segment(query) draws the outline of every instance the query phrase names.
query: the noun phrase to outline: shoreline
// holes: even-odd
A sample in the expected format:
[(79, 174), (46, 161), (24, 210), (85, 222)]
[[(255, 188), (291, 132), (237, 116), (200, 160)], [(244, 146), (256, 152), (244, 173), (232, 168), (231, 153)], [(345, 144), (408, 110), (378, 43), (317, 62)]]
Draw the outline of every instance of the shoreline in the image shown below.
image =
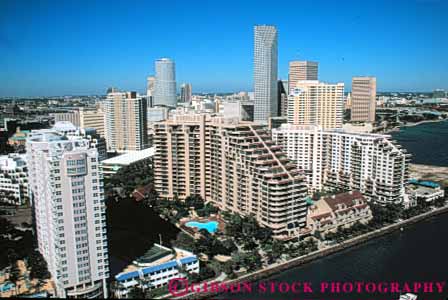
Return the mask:
[[(388, 225), (382, 228), (376, 230), (350, 239), (329, 247), (315, 251), (303, 256), (297, 257), (281, 263), (269, 266), (254, 272), (244, 275), (232, 280), (222, 281), (221, 283), (229, 285), (250, 281), (251, 282), (263, 279), (276, 274), (282, 271), (291, 269), (305, 264), (326, 256), (357, 246), (361, 245), (376, 238), (392, 233), (406, 226), (412, 225), (419, 222), (427, 219), (431, 217), (448, 213), (448, 205), (430, 211), (403, 221)], [(174, 297), (170, 294), (163, 295), (159, 299), (173, 298), (174, 299), (188, 299), (193, 298), (200, 299), (207, 298), (218, 295), (223, 293), (205, 292), (201, 292), (199, 293), (190, 293), (186, 295), (178, 297)], [(214, 282), (214, 280), (210, 280), (209, 283)]]
[(414, 123), (410, 123), (402, 124), (398, 126), (396, 126), (390, 129), (386, 129), (382, 134), (390, 134), (394, 133), (399, 132), (401, 128), (412, 127), (414, 127), (420, 125), (432, 123), (437, 123), (445, 121), (448, 121), (448, 119), (439, 119), (435, 120), (424, 120)]

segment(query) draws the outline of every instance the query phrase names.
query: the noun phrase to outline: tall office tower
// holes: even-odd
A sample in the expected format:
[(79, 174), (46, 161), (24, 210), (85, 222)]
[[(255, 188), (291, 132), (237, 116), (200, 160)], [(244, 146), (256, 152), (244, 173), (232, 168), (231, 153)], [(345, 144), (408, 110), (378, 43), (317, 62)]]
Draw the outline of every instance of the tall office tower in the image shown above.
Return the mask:
[(181, 85), (181, 102), (186, 103), (190, 103), (192, 99), (192, 87), (190, 83), (185, 83)]
[(355, 121), (375, 123), (376, 99), (376, 77), (353, 77), (352, 82), (351, 107), (351, 121)]
[(254, 112), (254, 121), (259, 123), (266, 124), (268, 123), (268, 118), (278, 116), (277, 81), (278, 75), (277, 32), (276, 26), (259, 25), (254, 27), (254, 91), (255, 95)]
[(33, 204), (36, 223), (36, 230), (39, 250), (46, 261), (50, 272), (56, 284), (57, 296), (61, 298), (100, 298), (107, 297), (107, 291), (106, 280), (109, 276), (107, 239), (106, 230), (106, 216), (102, 176), (99, 166), (97, 150), (89, 148), (89, 141), (78, 137), (69, 138), (53, 130), (38, 130), (32, 132), (29, 136), (26, 143), (29, 178), (30, 197)]
[(338, 128), (342, 128), (344, 100), (344, 83), (330, 84), (317, 81), (298, 81), (292, 92), (290, 90), (290, 95), (288, 101), (288, 123), (296, 125), (318, 125), (325, 129)]
[(155, 81), (156, 80), (155, 76), (148, 76), (147, 79), (147, 96), (153, 96), (154, 93)]
[(191, 114), (189, 115), (174, 115), (172, 119), (155, 124), (154, 147), (155, 145), (154, 165), (155, 187), (161, 198), (172, 199), (176, 196), (181, 199), (194, 194), (201, 195), (205, 201), (211, 201), (221, 209), (246, 216), (253, 215), (261, 225), (272, 229), (276, 238), (285, 239), (297, 237), (301, 227), (305, 226), (306, 208), (306, 190), (304, 178), (296, 169), (279, 147), (273, 143), (265, 126), (251, 122), (240, 123), (236, 120), (202, 114)]
[(154, 106), (154, 98), (155, 80), (155, 76), (148, 76), (147, 79), (147, 94), (146, 92), (147, 104), (148, 108), (150, 108)]
[(176, 92), (175, 69), (175, 62), (167, 58), (162, 58), (155, 61), (155, 71), (154, 100), (154, 105), (163, 105), (167, 106), (176, 107), (177, 99)]
[(289, 91), (288, 81), (280, 80), (278, 82), (278, 110), (279, 116), (283, 117), (287, 117), (287, 108)]
[(288, 80), (289, 84), (289, 91), (291, 91), (295, 88), (298, 81), (301, 80), (318, 80), (318, 62), (306, 61), (289, 61), (289, 76)]
[(125, 151), (139, 151), (148, 148), (147, 123), (147, 102), (146, 98), (138, 96), (136, 92), (116, 92), (107, 95), (106, 104), (106, 138), (108, 151), (116, 151), (120, 152)]
[(299, 169), (305, 172), (310, 190), (317, 191), (325, 187), (336, 189), (344, 188), (352, 190), (358, 190), (370, 200), (382, 203), (398, 203), (402, 201), (405, 193), (405, 186), (408, 182), (410, 155), (399, 145), (392, 141), (388, 135), (354, 133), (337, 130), (323, 130), (317, 126), (297, 126), (289, 124), (285, 124), (272, 131), (273, 139), (285, 149), (289, 158), (294, 161)]

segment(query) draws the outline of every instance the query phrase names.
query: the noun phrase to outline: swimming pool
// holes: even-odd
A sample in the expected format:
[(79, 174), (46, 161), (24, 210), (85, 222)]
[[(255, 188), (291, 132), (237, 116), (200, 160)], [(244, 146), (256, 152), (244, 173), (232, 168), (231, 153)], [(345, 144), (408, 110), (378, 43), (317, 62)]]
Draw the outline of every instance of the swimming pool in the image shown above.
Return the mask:
[(202, 223), (202, 222), (191, 221), (184, 224), (188, 227), (193, 227), (198, 228), (198, 230), (204, 229), (208, 231), (210, 233), (215, 233), (218, 228), (218, 222), (216, 221), (210, 221)]
[(6, 292), (15, 288), (15, 284), (8, 282), (7, 283), (1, 284), (0, 287), (0, 291), (2, 292)]

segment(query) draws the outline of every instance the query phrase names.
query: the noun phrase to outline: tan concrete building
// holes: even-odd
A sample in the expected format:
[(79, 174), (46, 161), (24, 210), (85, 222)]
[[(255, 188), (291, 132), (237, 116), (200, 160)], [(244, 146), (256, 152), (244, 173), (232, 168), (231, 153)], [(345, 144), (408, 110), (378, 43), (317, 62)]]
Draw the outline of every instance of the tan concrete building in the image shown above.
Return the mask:
[(330, 84), (312, 80), (298, 81), (291, 92), (288, 101), (288, 123), (296, 125), (318, 125), (325, 129), (341, 128), (343, 121), (344, 91), (344, 83)]
[(266, 127), (250, 122), (245, 122), (202, 114), (190, 114), (188, 115), (176, 115), (167, 121), (155, 124), (154, 144), (155, 148), (154, 164), (155, 187), (161, 198), (171, 199), (176, 196), (182, 199), (193, 194), (201, 195), (207, 201), (211, 201), (221, 209), (244, 215), (254, 215), (261, 225), (272, 229), (277, 238), (287, 239), (297, 236), (301, 227), (305, 226), (306, 210), (305, 198), (307, 194), (304, 178), (282, 151), (280, 146), (274, 144)]
[(310, 231), (312, 234), (318, 231), (324, 236), (330, 232), (336, 232), (339, 227), (348, 228), (352, 226), (357, 222), (365, 224), (369, 222), (372, 218), (372, 212), (366, 200), (359, 191), (353, 191), (334, 195), (319, 200), (309, 207), (307, 218), (307, 226), (303, 231)]
[(121, 152), (130, 151), (139, 151), (148, 148), (147, 123), (147, 107), (146, 98), (139, 97), (136, 92), (114, 92), (107, 95), (106, 104), (106, 137), (108, 150)]
[(288, 80), (289, 86), (289, 93), (294, 88), (299, 80), (318, 80), (318, 62), (306, 61), (289, 61), (289, 76)]
[(79, 111), (79, 127), (82, 128), (92, 128), (96, 129), (96, 131), (101, 137), (105, 137), (105, 114), (103, 110), (101, 109), (89, 109), (81, 108)]
[(376, 77), (353, 77), (352, 82), (351, 107), (351, 121), (365, 122), (369, 122), (371, 123), (375, 122), (376, 100)]

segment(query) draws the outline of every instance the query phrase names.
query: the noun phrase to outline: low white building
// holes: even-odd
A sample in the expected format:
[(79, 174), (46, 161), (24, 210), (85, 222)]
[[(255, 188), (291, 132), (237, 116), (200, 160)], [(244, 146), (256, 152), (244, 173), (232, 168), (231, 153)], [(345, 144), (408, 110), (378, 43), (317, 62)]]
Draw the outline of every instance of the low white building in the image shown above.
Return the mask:
[(115, 174), (123, 167), (129, 166), (129, 165), (141, 162), (148, 161), (153, 157), (155, 151), (153, 147), (138, 151), (130, 151), (124, 154), (119, 155), (102, 161), (101, 165), (104, 177), (105, 178), (109, 178)]
[(411, 204), (417, 204), (417, 201), (422, 200), (426, 202), (431, 202), (438, 199), (443, 198), (445, 195), (444, 189), (438, 184), (430, 181), (422, 181), (411, 179), (407, 187), (407, 192), (409, 196)]
[(188, 251), (177, 248), (170, 249), (155, 243), (152, 248), (148, 250), (146, 254), (135, 261), (122, 272), (115, 276), (116, 283), (114, 289), (114, 293), (117, 298), (126, 298), (128, 293), (132, 288), (137, 287), (144, 289), (154, 289), (159, 288), (167, 284), (172, 278), (185, 278), (187, 273), (199, 273), (199, 261), (196, 255)]
[(0, 156), (0, 202), (18, 205), (23, 205), (29, 199), (28, 188), (28, 176), (27, 171), (26, 156), (14, 153), (11, 154)]

